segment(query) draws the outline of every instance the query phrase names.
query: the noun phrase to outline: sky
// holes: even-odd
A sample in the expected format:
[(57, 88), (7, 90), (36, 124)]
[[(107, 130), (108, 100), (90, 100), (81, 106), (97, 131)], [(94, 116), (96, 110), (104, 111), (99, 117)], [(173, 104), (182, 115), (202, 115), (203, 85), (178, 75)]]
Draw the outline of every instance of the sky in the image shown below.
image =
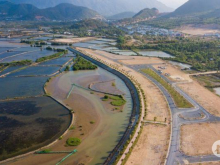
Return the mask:
[(183, 4), (189, 0), (157, 0), (163, 3), (169, 7), (171, 7), (175, 9), (182, 5)]

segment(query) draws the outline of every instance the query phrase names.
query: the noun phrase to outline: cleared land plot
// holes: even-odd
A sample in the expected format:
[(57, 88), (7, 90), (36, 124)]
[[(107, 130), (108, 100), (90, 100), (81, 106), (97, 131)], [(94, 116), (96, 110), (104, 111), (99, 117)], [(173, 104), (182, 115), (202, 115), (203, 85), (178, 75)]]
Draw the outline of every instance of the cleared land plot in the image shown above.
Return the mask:
[(220, 97), (219, 97), (214, 93), (213, 93), (204, 87), (199, 84), (199, 83), (195, 81), (191, 83), (182, 84), (178, 84), (179, 87), (188, 94), (200, 104), (207, 110), (212, 114), (218, 116), (220, 116)]
[(183, 33), (184, 33), (192, 35), (199, 35), (212, 34), (219, 33), (220, 31), (218, 25), (204, 25), (196, 26), (196, 27), (192, 25), (187, 25), (183, 26), (179, 27), (181, 28), (174, 29)]
[(175, 66), (171, 64), (167, 64), (167, 63), (164, 65), (154, 65), (153, 67), (158, 70), (162, 70), (159, 67), (163, 67), (167, 68), (163, 70), (162, 71), (164, 76), (167, 73), (171, 75), (168, 77), (171, 81), (178, 82), (192, 82), (192, 80), (189, 75), (186, 74), (180, 70), (178, 66)]
[(166, 154), (168, 148), (169, 136), (169, 128), (168, 126), (154, 125), (148, 125), (144, 127), (140, 137), (131, 154), (127, 162), (126, 161), (126, 165), (148, 165), (146, 164), (152, 165), (156, 165), (163, 164)]
[(18, 72), (15, 72), (9, 75), (10, 76), (31, 76), (46, 75), (50, 75), (56, 72), (60, 69), (60, 67), (46, 66), (48, 67), (39, 66), (35, 66), (33, 67), (29, 67), (25, 69)]
[(209, 162), (205, 163), (199, 163), (189, 164), (192, 165), (220, 165), (220, 162)]
[(82, 38), (73, 38), (59, 39), (52, 40), (52, 42), (63, 43), (74, 43), (86, 41), (90, 40), (94, 40), (96, 38), (92, 37), (86, 37)]
[(212, 146), (214, 143), (215, 142), (219, 140), (220, 134), (220, 123), (202, 123), (204, 124), (199, 124), (183, 125), (181, 128), (181, 147), (182, 151), (188, 155), (194, 156), (199, 155), (208, 155), (213, 154), (212, 150)]

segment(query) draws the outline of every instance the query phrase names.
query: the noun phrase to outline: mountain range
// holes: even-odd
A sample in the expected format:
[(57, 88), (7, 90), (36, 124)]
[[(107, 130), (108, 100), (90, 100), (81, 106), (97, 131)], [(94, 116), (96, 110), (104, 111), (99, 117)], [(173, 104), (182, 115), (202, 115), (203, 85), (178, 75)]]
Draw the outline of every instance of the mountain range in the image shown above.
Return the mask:
[(70, 4), (64, 3), (57, 5), (57, 6), (44, 9), (40, 9), (30, 4), (16, 4), (9, 2), (5, 1), (1, 1), (0, 4), (0, 18), (12, 18), (22, 20), (68, 20), (81, 19), (85, 19), (101, 17), (97, 12), (92, 10), (85, 7), (77, 6)]
[(119, 20), (127, 18), (131, 18), (137, 13), (133, 12), (123, 12), (121, 13), (107, 17), (107, 19), (114, 20)]
[(191, 15), (191, 16), (197, 14), (204, 14), (210, 12), (212, 12), (217, 9), (220, 9), (220, 0), (190, 0), (184, 4), (174, 11), (174, 12), (168, 15), (171, 17), (175, 17)]
[(160, 13), (159, 12), (156, 8), (152, 8), (152, 9), (147, 8), (145, 9), (144, 9), (139, 12), (135, 15), (132, 17), (135, 19), (145, 19), (156, 16)]
[[(7, 0), (11, 2), (20, 4), (21, 3), (31, 4), (39, 8), (44, 8), (53, 7), (61, 3), (68, 3), (79, 6), (83, 6), (92, 9), (105, 16), (109, 16), (117, 14), (124, 12), (128, 12), (128, 11), (136, 13), (145, 8), (156, 8), (161, 12), (169, 12), (173, 11), (173, 9), (168, 7), (162, 3), (157, 0)], [(0, 0), (0, 1), (4, 1), (2, 0)]]

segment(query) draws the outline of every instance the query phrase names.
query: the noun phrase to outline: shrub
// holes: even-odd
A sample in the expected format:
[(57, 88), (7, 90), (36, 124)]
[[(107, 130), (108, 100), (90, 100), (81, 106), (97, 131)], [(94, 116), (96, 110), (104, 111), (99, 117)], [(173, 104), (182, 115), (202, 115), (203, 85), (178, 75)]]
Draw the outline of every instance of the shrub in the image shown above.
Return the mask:
[(70, 146), (76, 146), (80, 145), (81, 141), (81, 139), (77, 138), (69, 138), (66, 142), (67, 145)]

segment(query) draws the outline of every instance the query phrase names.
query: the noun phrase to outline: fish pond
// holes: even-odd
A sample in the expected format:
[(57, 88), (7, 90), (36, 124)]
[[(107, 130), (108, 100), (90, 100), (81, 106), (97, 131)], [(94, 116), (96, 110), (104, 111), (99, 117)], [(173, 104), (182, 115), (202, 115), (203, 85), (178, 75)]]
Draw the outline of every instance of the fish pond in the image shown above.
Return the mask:
[(48, 97), (39, 97), (37, 98), (31, 98), (22, 100), (8, 101), (0, 101), (0, 155), (0, 160), (2, 160), (14, 156), (36, 149), (45, 145), (53, 141), (59, 137), (66, 129), (70, 125), (71, 118), (68, 110), (50, 98)]

